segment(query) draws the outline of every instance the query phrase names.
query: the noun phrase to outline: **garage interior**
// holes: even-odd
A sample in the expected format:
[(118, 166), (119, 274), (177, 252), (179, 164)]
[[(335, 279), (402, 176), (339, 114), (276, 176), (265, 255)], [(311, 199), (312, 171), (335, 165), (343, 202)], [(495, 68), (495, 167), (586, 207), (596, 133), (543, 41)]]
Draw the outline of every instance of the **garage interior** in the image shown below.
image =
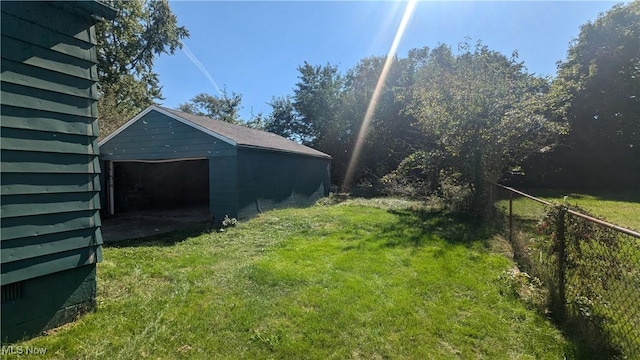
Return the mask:
[(114, 202), (112, 208), (116, 214), (125, 212), (151, 210), (171, 210), (195, 208), (209, 208), (209, 161), (205, 159), (158, 162), (113, 162), (113, 187), (109, 187), (114, 191), (110, 200)]

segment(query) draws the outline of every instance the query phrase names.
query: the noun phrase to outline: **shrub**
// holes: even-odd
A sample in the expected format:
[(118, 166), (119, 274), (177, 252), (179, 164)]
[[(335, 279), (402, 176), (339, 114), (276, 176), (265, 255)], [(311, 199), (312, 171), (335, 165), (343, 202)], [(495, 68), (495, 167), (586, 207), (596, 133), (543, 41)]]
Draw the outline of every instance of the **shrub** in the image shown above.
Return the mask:
[(451, 210), (464, 212), (470, 210), (471, 208), (473, 193), (468, 183), (461, 181), (462, 176), (460, 173), (444, 170), (439, 173), (439, 185), (438, 194), (442, 199), (445, 207)]
[(381, 183), (385, 193), (389, 195), (404, 196), (423, 199), (428, 197), (435, 192), (439, 185), (439, 171), (442, 165), (442, 156), (441, 152), (434, 150), (430, 151), (418, 150), (402, 160), (396, 169), (382, 178)]

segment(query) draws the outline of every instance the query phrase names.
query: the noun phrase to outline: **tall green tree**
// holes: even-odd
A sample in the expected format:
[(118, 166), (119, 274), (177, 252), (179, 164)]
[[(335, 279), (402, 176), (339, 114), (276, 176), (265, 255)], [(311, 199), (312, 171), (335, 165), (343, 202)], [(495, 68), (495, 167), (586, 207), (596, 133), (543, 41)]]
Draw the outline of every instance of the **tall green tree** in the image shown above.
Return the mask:
[(179, 105), (179, 110), (196, 115), (209, 117), (213, 119), (235, 124), (243, 124), (244, 122), (240, 120), (239, 112), (241, 108), (242, 96), (234, 92), (229, 95), (225, 87), (219, 97), (204, 93), (199, 94), (194, 97), (188, 102)]
[(299, 75), (299, 81), (294, 88), (293, 105), (301, 125), (299, 129), (301, 137), (306, 144), (333, 156), (332, 169), (332, 182), (338, 185), (342, 180), (346, 172), (350, 149), (350, 141), (352, 134), (351, 127), (345, 117), (340, 116), (342, 105), (342, 99), (344, 84), (344, 79), (337, 67), (329, 64), (322, 66), (313, 66), (306, 62), (298, 67)]
[(548, 82), (544, 79), (527, 74), (524, 67), (515, 57), (509, 58), (479, 43), (474, 47), (464, 42), (456, 55), (446, 44), (432, 49), (417, 73), (415, 83), (404, 96), (409, 99), (406, 111), (417, 119), (426, 134), (436, 141), (437, 150), (449, 159), (450, 169), (442, 169), (459, 184), (467, 187), (470, 195), (470, 207), (479, 213), (484, 210), (487, 182), (497, 182), (511, 167), (519, 164), (528, 156), (554, 141), (561, 128), (544, 117), (544, 95), (548, 88)]
[(361, 181), (374, 182), (395, 168), (401, 160), (423, 144), (424, 140), (423, 133), (420, 128), (414, 125), (415, 119), (402, 111), (405, 106), (404, 99), (398, 95), (400, 90), (411, 86), (413, 82), (414, 63), (417, 57), (416, 52), (411, 52), (407, 58), (394, 57), (384, 80), (381, 84), (380, 93), (370, 122), (363, 143), (358, 145), (353, 144), (373, 96), (376, 87), (381, 80), (382, 71), (387, 58), (380, 56), (364, 58), (355, 66), (347, 71), (345, 78), (345, 87), (343, 98), (342, 116), (348, 119), (352, 119), (353, 128), (351, 142), (352, 146), (362, 146), (363, 150), (355, 170), (354, 185)]
[(106, 136), (117, 128), (138, 112), (150, 105), (156, 100), (162, 99), (158, 76), (153, 71), (154, 60), (163, 53), (172, 54), (182, 46), (182, 40), (189, 36), (187, 29), (179, 25), (176, 17), (172, 12), (167, 0), (105, 0), (104, 2), (118, 10), (115, 20), (99, 22), (96, 26), (98, 57), (98, 89), (100, 97), (98, 104), (101, 135)]
[(579, 35), (570, 45), (566, 60), (559, 64), (557, 76), (552, 85), (552, 106), (556, 116), (568, 120), (571, 127), (570, 134), (564, 139), (564, 146), (553, 154), (561, 158), (559, 165), (564, 171), (564, 186), (594, 186), (598, 187), (617, 186), (637, 186), (640, 178), (640, 3), (636, 1), (625, 4), (618, 4), (596, 19), (581, 26)]
[(339, 111), (343, 86), (343, 79), (336, 66), (329, 65), (323, 66), (313, 66), (306, 62), (298, 67), (299, 75), (299, 81), (294, 89), (293, 106), (300, 117), (300, 121), (306, 126), (300, 131), (305, 131), (304, 136), (308, 138), (310, 145), (326, 149), (337, 142), (341, 142), (344, 135), (344, 128), (338, 120), (337, 115)]
[(265, 121), (265, 130), (282, 136), (301, 143), (309, 143), (312, 139), (309, 137), (310, 131), (307, 124), (302, 122), (300, 117), (294, 108), (293, 101), (291, 96), (285, 96), (283, 97), (274, 97), (269, 104), (271, 106), (272, 110)]
[(267, 124), (268, 118), (264, 116), (265, 115), (261, 112), (256, 113), (258, 114), (254, 114), (252, 110), (250, 117), (250, 119), (245, 122), (244, 121), (244, 126), (254, 129), (258, 130), (262, 130), (264, 131)]

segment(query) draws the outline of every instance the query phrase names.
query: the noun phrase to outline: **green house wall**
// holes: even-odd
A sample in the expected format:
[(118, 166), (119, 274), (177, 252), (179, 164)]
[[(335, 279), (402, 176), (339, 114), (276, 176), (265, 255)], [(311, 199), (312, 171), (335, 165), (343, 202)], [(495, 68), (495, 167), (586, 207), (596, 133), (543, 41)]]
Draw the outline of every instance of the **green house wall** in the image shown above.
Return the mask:
[(12, 2), (2, 1), (0, 5), (1, 17), (1, 52), (0, 110), (1, 114), (0, 169), (1, 274), (2, 291), (12, 288), (17, 296), (3, 298), (1, 328), (3, 341), (11, 341), (35, 335), (49, 327), (59, 325), (95, 306), (95, 264), (101, 260), (100, 201), (97, 113), (97, 80), (94, 21), (90, 14), (99, 9), (102, 15), (115, 15), (112, 10), (96, 3)]

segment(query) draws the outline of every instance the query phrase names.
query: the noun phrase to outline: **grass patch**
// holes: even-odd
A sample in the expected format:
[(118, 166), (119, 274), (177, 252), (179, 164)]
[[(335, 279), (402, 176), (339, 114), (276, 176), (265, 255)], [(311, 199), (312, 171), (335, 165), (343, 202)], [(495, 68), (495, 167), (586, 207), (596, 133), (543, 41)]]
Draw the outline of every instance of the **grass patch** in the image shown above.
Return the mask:
[(491, 231), (472, 219), (459, 215), (428, 211), (407, 203), (401, 206), (395, 199), (393, 205), (353, 201), (331, 206), (271, 211), (223, 233), (175, 233), (132, 243), (120, 243), (104, 249), (104, 260), (98, 267), (98, 310), (57, 332), (16, 345), (46, 347), (48, 356), (59, 359), (220, 358), (366, 358), (399, 358), (434, 359), (446, 358), (555, 359), (572, 356), (573, 348), (549, 322), (517, 299), (504, 275), (513, 265), (508, 258), (490, 250)]
[(564, 196), (567, 196), (567, 202), (572, 205), (577, 205), (588, 210), (597, 215), (604, 218), (609, 222), (628, 228), (636, 230), (640, 230), (640, 195), (640, 191), (619, 191), (617, 192), (607, 191), (588, 193), (566, 190), (537, 190), (531, 190), (530, 194), (548, 201), (554, 201), (560, 203), (564, 202)]

